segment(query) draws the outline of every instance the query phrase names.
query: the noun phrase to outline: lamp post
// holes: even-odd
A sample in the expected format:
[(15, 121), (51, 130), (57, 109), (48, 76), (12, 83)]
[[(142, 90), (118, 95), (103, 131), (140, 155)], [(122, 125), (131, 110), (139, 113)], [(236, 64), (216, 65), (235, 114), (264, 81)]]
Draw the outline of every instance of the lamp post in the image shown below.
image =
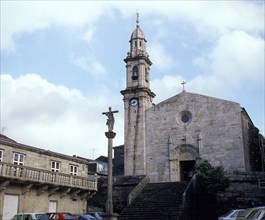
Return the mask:
[(112, 190), (113, 181), (112, 172), (112, 157), (113, 141), (114, 137), (115, 139), (116, 134), (113, 130), (114, 126), (114, 122), (115, 122), (113, 114), (116, 113), (118, 113), (118, 111), (112, 111), (111, 108), (110, 106), (108, 112), (103, 112), (102, 114), (107, 116), (108, 117), (106, 125), (108, 125), (108, 132), (105, 132), (105, 135), (108, 139), (108, 184), (107, 186), (108, 190), (106, 205), (106, 214), (104, 215), (104, 219), (111, 220), (117, 220), (118, 215), (115, 213), (113, 213), (113, 209)]

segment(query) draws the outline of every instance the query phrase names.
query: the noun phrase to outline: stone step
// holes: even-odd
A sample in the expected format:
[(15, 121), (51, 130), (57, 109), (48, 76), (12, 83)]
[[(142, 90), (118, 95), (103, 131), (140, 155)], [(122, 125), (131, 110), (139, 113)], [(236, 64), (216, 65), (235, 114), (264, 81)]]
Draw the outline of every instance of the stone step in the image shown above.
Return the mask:
[(155, 220), (164, 219), (178, 219), (178, 216), (181, 215), (182, 209), (182, 195), (186, 188), (188, 183), (186, 182), (175, 182), (171, 183), (150, 183), (146, 186), (142, 192), (134, 201), (131, 205), (126, 207), (122, 212), (118, 220), (126, 220), (147, 219), (157, 219)]

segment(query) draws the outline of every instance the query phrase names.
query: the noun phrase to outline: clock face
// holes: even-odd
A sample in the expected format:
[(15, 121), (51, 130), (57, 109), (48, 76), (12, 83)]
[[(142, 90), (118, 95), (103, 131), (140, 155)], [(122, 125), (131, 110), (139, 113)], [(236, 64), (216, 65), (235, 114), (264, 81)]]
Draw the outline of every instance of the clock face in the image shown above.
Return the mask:
[(132, 105), (133, 107), (137, 105), (138, 104), (138, 100), (134, 98), (130, 100), (131, 107)]

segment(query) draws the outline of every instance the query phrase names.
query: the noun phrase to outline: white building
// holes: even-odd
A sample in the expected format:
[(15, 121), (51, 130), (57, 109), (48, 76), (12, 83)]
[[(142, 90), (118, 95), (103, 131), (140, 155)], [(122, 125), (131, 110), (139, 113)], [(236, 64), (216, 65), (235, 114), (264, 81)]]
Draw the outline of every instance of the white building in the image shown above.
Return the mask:
[(62, 211), (76, 213), (86, 213), (87, 199), (97, 191), (97, 180), (94, 178), (88, 178), (88, 160), (83, 159), (54, 152), (18, 143), (5, 136), (0, 134), (0, 219), (11, 219), (16, 213), (31, 212), (47, 212)]

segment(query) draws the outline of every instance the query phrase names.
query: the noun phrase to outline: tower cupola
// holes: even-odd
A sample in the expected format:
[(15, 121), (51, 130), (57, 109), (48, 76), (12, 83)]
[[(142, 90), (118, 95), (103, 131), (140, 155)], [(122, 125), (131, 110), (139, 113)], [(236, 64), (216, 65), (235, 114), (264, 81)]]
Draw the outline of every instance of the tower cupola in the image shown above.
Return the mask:
[(139, 15), (137, 12), (136, 29), (132, 32), (131, 37), (129, 43), (130, 41), (130, 52), (128, 52), (128, 57), (133, 58), (139, 56), (144, 56), (148, 57), (148, 55), (146, 51), (146, 44), (147, 40), (146, 40), (144, 32), (140, 29), (139, 22)]

